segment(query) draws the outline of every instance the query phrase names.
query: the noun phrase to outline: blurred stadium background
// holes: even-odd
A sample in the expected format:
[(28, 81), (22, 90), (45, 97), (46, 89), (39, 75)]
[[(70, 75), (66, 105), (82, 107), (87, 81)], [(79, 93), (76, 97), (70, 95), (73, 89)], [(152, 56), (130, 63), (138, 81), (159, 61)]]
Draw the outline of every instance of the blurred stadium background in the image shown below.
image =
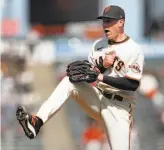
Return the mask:
[[(103, 34), (100, 22), (95, 20), (96, 16), (102, 13), (104, 7), (112, 4), (121, 6), (125, 9), (126, 17), (126, 24), (125, 29), (128, 35), (141, 44), (146, 57), (144, 74), (145, 76), (142, 87), (138, 92), (137, 107), (135, 113), (135, 122), (131, 139), (132, 150), (164, 150), (164, 95), (164, 0), (102, 0), (43, 0), (0, 0), (1, 39), (0, 43), (1, 65), (1, 150), (65, 150), (110, 150), (106, 141), (103, 130), (100, 124), (87, 117), (77, 104), (70, 100), (59, 113), (50, 120), (42, 129), (40, 134), (35, 140), (30, 140), (25, 137), (23, 132), (16, 120), (15, 112), (18, 105), (26, 105), (29, 111), (35, 113), (38, 109), (43, 101), (45, 101), (54, 88), (65, 75), (65, 68), (68, 63), (74, 60), (85, 59), (94, 41), (103, 36)], [(94, 135), (90, 133), (94, 132)]]

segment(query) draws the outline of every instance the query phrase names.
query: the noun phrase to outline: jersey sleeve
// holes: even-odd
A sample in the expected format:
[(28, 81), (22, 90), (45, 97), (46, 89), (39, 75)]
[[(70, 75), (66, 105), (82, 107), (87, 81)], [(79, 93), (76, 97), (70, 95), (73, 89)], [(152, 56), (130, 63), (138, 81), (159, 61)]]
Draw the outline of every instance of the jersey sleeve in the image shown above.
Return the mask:
[(133, 79), (139, 81), (141, 80), (142, 76), (143, 69), (144, 63), (144, 53), (143, 55), (142, 51), (139, 51), (136, 55), (132, 56), (132, 60), (131, 58), (130, 60), (127, 67), (127, 71), (125, 75), (126, 78)]
[(92, 55), (92, 51), (91, 51), (88, 56), (88, 61), (94, 65), (95, 65), (95, 63), (94, 59)]
[(89, 62), (96, 66), (96, 63), (95, 62), (97, 58), (95, 54), (97, 50), (97, 48), (101, 47), (101, 40), (103, 39), (99, 39), (97, 40), (93, 43), (90, 53), (89, 51), (88, 60)]

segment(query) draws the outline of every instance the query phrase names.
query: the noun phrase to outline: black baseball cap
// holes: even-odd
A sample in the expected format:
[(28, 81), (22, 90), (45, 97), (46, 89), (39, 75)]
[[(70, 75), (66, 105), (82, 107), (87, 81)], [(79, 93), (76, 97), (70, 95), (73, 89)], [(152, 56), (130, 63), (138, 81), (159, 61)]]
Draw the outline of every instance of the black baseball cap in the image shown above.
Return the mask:
[(104, 10), (103, 15), (102, 15), (96, 18), (99, 19), (105, 19), (103, 18), (110, 19), (117, 19), (115, 20), (125, 19), (125, 13), (123, 9), (121, 7), (113, 5), (109, 5), (111, 6), (107, 6)]

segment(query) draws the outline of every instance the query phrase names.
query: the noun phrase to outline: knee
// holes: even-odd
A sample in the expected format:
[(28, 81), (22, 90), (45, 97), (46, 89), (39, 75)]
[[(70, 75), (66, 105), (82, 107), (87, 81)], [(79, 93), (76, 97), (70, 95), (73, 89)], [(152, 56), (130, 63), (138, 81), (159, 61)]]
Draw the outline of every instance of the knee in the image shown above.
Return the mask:
[(70, 81), (68, 76), (65, 76), (62, 81), (62, 82), (67, 83), (73, 85), (75, 84)]
[(70, 82), (69, 77), (67, 76), (66, 77), (65, 76), (61, 82), (61, 85), (62, 83), (63, 87), (68, 89), (68, 91), (73, 91), (75, 88), (74, 84)]
[(68, 76), (66, 76), (61, 80), (63, 81), (60, 81), (66, 85), (72, 85), (72, 83), (70, 81)]
[(68, 85), (70, 90), (74, 90), (81, 89), (81, 88), (83, 84), (84, 83), (73, 83), (70, 81), (68, 76), (67, 76), (63, 78), (62, 82), (64, 82), (65, 86)]
[(69, 77), (67, 76), (65, 76), (62, 81), (69, 82), (70, 82), (69, 79)]

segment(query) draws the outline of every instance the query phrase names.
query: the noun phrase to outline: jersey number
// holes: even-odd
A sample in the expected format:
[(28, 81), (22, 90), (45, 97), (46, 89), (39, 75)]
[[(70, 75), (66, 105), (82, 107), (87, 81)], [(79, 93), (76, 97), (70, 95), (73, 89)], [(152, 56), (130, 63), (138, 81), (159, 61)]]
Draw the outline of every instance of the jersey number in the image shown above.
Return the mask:
[(112, 67), (113, 67), (116, 62), (117, 64), (115, 68), (117, 71), (120, 71), (124, 65), (124, 62), (118, 59), (120, 58), (116, 57), (115, 57)]

